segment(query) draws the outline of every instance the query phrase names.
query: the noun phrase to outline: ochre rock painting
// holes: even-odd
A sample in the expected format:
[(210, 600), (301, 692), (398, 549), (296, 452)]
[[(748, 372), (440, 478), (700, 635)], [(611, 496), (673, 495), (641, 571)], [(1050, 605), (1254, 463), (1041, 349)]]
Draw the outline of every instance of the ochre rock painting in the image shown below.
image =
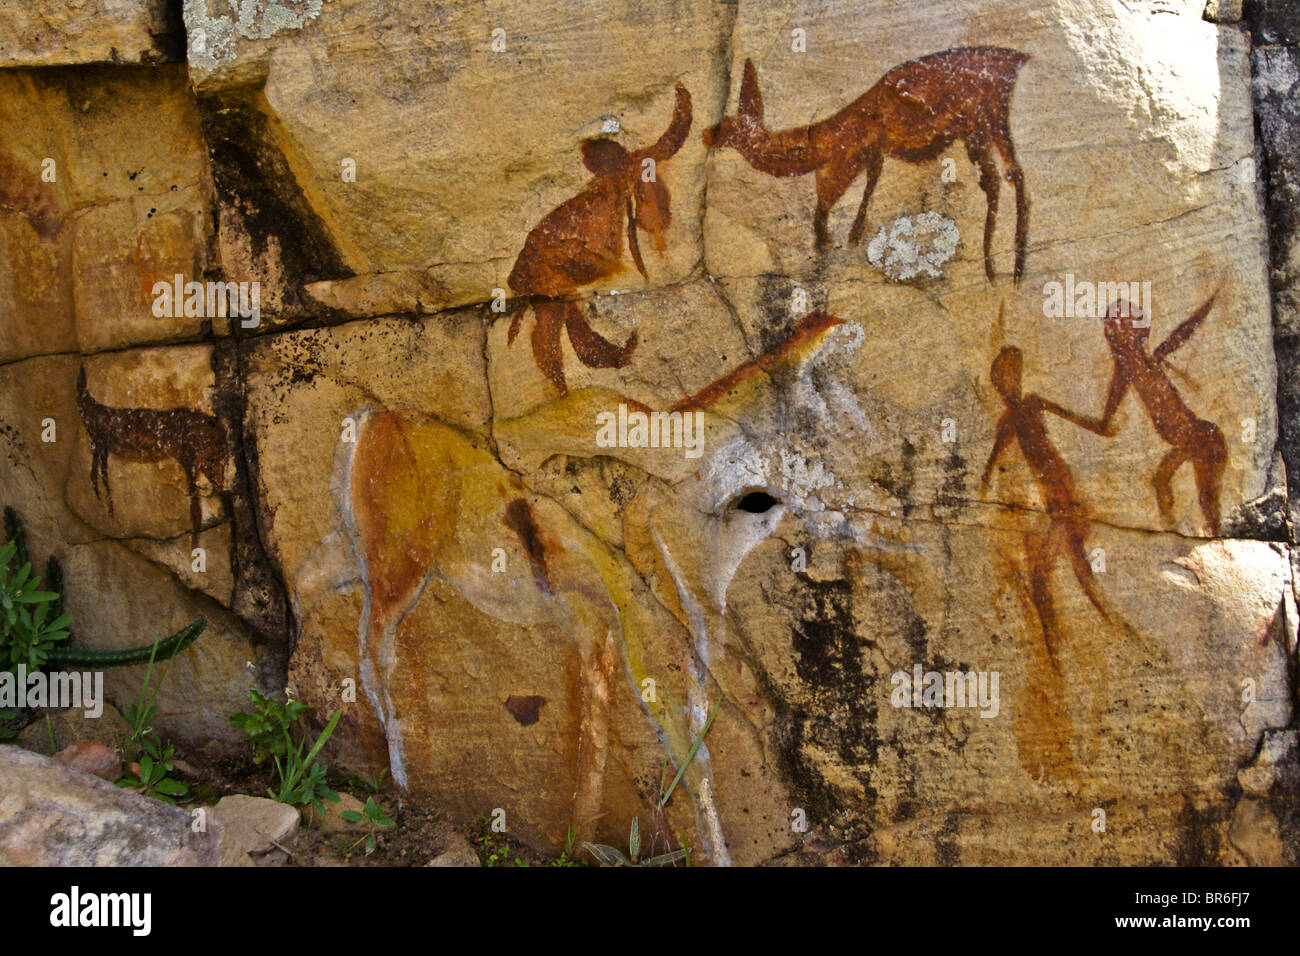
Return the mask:
[[(365, 583), (365, 608), (358, 635), (362, 682), (382, 721), (395, 778), (403, 782), (430, 757), (413, 749), (422, 739), (399, 701), (418, 662), (399, 657), (398, 632), (436, 575), (484, 612), (503, 619), (558, 623), (576, 646), (578, 691), (569, 700), (582, 735), (570, 768), (575, 793), (572, 826), (587, 835), (601, 813), (611, 729), (633, 713), (650, 719), (676, 767), (702, 729), (713, 691), (708, 672), (711, 656), (720, 650), (719, 609), (699, 612), (695, 602), (709, 605), (708, 571), (691, 565), (698, 555), (670, 554), (654, 530), (673, 497), (629, 514), (626, 554), (582, 531), (564, 512), (549, 506), (544, 512), (515, 474), (501, 466), (479, 439), (436, 420), (412, 420), (387, 411), (364, 410), (353, 415), (359, 423), (356, 443), (341, 446), (338, 507), (356, 550)], [(717, 428), (758, 405), (752, 394), (817, 353), (842, 321), (821, 312), (803, 318), (779, 344), (677, 403), (669, 413), (707, 415)], [(705, 849), (717, 863), (728, 859), (706, 750), (689, 764), (683, 781)], [(505, 590), (489, 581), (477, 557), (507, 529), (526, 558), (529, 573)], [(519, 693), (517, 687), (483, 687), (482, 692), (504, 699), (506, 711), (523, 727), (537, 722), (545, 695)], [(635, 608), (644, 597), (642, 579), (668, 586), (659, 599), (676, 617), (678, 634), (668, 637)], [(649, 412), (645, 406), (602, 389), (585, 389), (554, 400), (566, 413), (583, 406), (614, 408), (621, 402)], [(534, 433), (573, 422), (570, 413), (551, 420), (545, 407), (517, 426)], [(661, 682), (658, 701), (648, 704), (639, 697), (644, 678), (653, 672)], [(667, 646), (675, 660), (656, 662), (652, 648)], [(734, 507), (739, 495), (727, 492), (714, 507)], [(726, 442), (711, 439), (718, 461), (725, 461)], [(676, 506), (690, 516), (696, 506), (693, 498)], [(699, 479), (687, 478), (686, 491), (694, 494)], [(674, 672), (681, 675), (679, 686), (666, 680)], [(711, 468), (708, 460), (689, 467)]]
[(553, 210), (531, 231), (507, 281), (511, 291), (529, 299), (516, 303), (508, 337), (511, 343), (517, 335), (526, 305), (531, 302), (535, 318), (530, 342), (537, 367), (563, 393), (567, 388), (563, 369), (562, 332), (566, 330), (577, 357), (590, 368), (620, 368), (627, 364), (638, 340), (634, 332), (620, 348), (593, 331), (583, 314), (582, 306), (570, 298), (585, 286), (622, 272), (625, 241), (638, 272), (648, 281), (636, 230), (644, 230), (661, 256), (666, 248), (665, 235), (671, 221), (671, 200), (667, 185), (660, 178), (660, 167), (683, 146), (692, 121), (691, 98), (686, 88), (678, 83), (674, 113), (668, 129), (654, 145), (631, 152), (609, 138), (586, 139), (581, 145), (584, 166), (596, 177), (585, 189)]
[(915, 164), (933, 160), (956, 141), (962, 140), (972, 163), (980, 170), (980, 185), (988, 198), (983, 250), (987, 277), (993, 281), (992, 244), (999, 199), (999, 172), (994, 153), (1001, 155), (1006, 177), (1016, 190), (1015, 280), (1024, 274), (1028, 224), (1029, 201), (1011, 138), (1009, 112), (1015, 81), (1028, 55), (1015, 50), (993, 47), (964, 47), (926, 55), (891, 69), (867, 92), (834, 115), (804, 127), (770, 132), (763, 124), (763, 103), (753, 62), (746, 59), (737, 112), (703, 133), (708, 147), (733, 147), (757, 170), (779, 178), (815, 173), (817, 201), (813, 219), (816, 249), (830, 248), (827, 216), (852, 183), (865, 171), (866, 187), (849, 235), (849, 245), (857, 245), (863, 235), (867, 207), (887, 157)]
[(1131, 385), (1160, 438), (1171, 447), (1152, 478), (1160, 514), (1167, 525), (1173, 525), (1173, 494), (1171, 486), (1175, 472), (1187, 461), (1192, 463), (1200, 509), (1212, 534), (1218, 535), (1220, 522), (1219, 493), (1220, 479), (1226, 464), (1227, 450), (1222, 431), (1213, 423), (1200, 419), (1188, 408), (1169, 378), (1167, 357), (1187, 341), (1202, 324), (1218, 295), (1214, 294), (1150, 353), (1147, 346), (1151, 324), (1141, 310), (1122, 300), (1110, 304), (1104, 324), (1105, 337), (1114, 358), (1114, 372), (1107, 394), (1101, 424), (1107, 429)]
[(77, 383), (77, 407), (91, 444), (91, 480), (96, 496), (100, 496), (99, 482), (103, 483), (103, 494), (109, 513), (113, 514), (113, 498), (108, 476), (108, 458), (112, 455), (126, 461), (145, 463), (174, 459), (184, 470), (188, 486), (193, 547), (197, 547), (199, 533), (202, 529), (202, 510), (199, 477), (205, 477), (216, 492), (224, 491), (228, 446), (225, 426), (218, 418), (186, 408), (156, 409), (110, 407), (97, 402), (88, 390), (84, 368), (79, 373)]
[(1102, 423), (1071, 411), (1036, 394), (1022, 394), (1023, 355), (1017, 347), (1006, 346), (997, 354), (990, 371), (991, 382), (1007, 408), (997, 424), (994, 443), (981, 479), (981, 488), (987, 491), (996, 462), (1014, 439), (1038, 485), (1049, 523), (1047, 529), (1024, 533), (1025, 590), (1039, 629), (1041, 646), (1032, 635), (1030, 668), (1035, 681), (1030, 693), (1032, 721), (1038, 725), (1033, 733), (1022, 736), (1022, 759), (1034, 774), (1077, 776), (1071, 753), (1060, 661), (1062, 630), (1052, 592), (1051, 577), (1059, 559), (1064, 559), (1090, 602), (1107, 622), (1111, 620), (1089, 562), (1086, 545), (1089, 517), (1075, 489), (1070, 469), (1053, 446), (1046, 430), (1044, 416), (1048, 412), (1096, 434), (1106, 433)]
[[(1292, 51), (1249, 4), (948, 0), (757, 3), (606, 1), (591, 10), (520, 0), (496, 33), (472, 0), (430, 5), (336, 0), (300, 28), (225, 35), (213, 60), (214, 2), (195, 1), (150, 69), (127, 66), (103, 43), (91, 62), (10, 43), (0, 85), (0, 486), (27, 525), (34, 564), (57, 552), (73, 631), (86, 649), (128, 647), (203, 615), (210, 636), (182, 655), (162, 685), (156, 727), (194, 769), (252, 756), (230, 719), (257, 692), (304, 701), (312, 733), (341, 713), (320, 763), (388, 780), (375, 800), (417, 810), (378, 835), (380, 862), (397, 863), (413, 818), (444, 813), (462, 833), (500, 808), (511, 847), (535, 863), (590, 840), (625, 847), (634, 818), (653, 853), (688, 846), (696, 864), (1233, 864), (1297, 862), (1295, 514), (1296, 310), (1289, 286), (1295, 166)], [(267, 321), (245, 329), (216, 315), (155, 315), (152, 287), (183, 272), (186, 282), (258, 283)], [(135, 703), (140, 675), (119, 670), (104, 686), (119, 710)], [(551, 144), (569, 159), (544, 163), (519, 144)], [(1090, 290), (1050, 309), (1047, 287)], [(1292, 204), (1261, 209), (1261, 192)]]

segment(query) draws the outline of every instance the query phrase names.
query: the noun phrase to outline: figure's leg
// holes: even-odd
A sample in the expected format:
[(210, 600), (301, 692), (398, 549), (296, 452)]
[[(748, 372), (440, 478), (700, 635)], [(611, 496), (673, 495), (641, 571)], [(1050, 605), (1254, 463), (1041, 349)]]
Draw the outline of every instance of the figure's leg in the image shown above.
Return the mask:
[(1161, 462), (1153, 478), (1153, 483), (1161, 516), (1166, 525), (1173, 525), (1173, 497), (1171, 485), (1173, 474), (1188, 458), (1188, 450), (1181, 448), (1173, 448)]
[(106, 448), (100, 451), (98, 461), (100, 476), (105, 492), (104, 497), (107, 503), (109, 516), (113, 516), (114, 510), (111, 488), (109, 483), (107, 463), (108, 459), (108, 452)]
[(512, 344), (519, 330), (522, 320), (523, 315), (527, 308), (527, 300), (519, 299), (514, 305), (507, 337), (507, 345)]
[(1218, 536), (1220, 519), (1219, 504), (1219, 491), (1220, 479), (1226, 463), (1226, 444), (1221, 431), (1212, 423), (1204, 422), (1204, 438), (1193, 459), (1198, 496), (1201, 510), (1214, 535)]
[(1058, 654), (1058, 624), (1050, 584), (1050, 577), (1057, 551), (1056, 533), (1054, 528), (1045, 533), (1025, 535), (1030, 597), (1038, 615), (1048, 659), (1058, 678), (1060, 673)]
[(987, 207), (983, 247), (986, 276), (990, 282), (994, 281), (995, 275), (992, 260), (992, 242), (996, 224), (1000, 185), (997, 165), (988, 146), (978, 143), (968, 143), (967, 150), (971, 160), (979, 169), (979, 185), (986, 195)]
[(815, 177), (817, 196), (817, 204), (814, 215), (815, 248), (820, 252), (826, 251), (830, 246), (827, 221), (829, 213), (845, 189), (834, 182), (827, 166), (816, 170)]
[(1018, 284), (1023, 276), (1026, 256), (1029, 202), (1024, 186), (1024, 174), (1016, 159), (1007, 119), (1004, 117), (994, 135), (994, 141), (1002, 157), (1008, 182), (1014, 186), (1016, 195), (1016, 224), (1014, 280)]
[(1113, 623), (1111, 614), (1106, 608), (1095, 579), (1085, 546), (1086, 525), (1081, 521), (1062, 522), (1062, 531), (1066, 553), (1077, 580), (1090, 602), (1107, 623)]
[(531, 335), (531, 343), (534, 360), (538, 368), (559, 390), (562, 394), (568, 392), (564, 374), (561, 335), (567, 310), (577, 306), (572, 302), (540, 301), (534, 305), (535, 322)]
[(191, 540), (191, 548), (198, 548), (199, 536), (201, 530), (202, 516), (201, 498), (197, 482), (197, 477), (193, 465), (187, 465), (186, 469), (190, 502)]
[(865, 189), (854, 221), (849, 236), (849, 246), (855, 246), (859, 243), (865, 227), (865, 216), (868, 204), (876, 185), (883, 166), (883, 157), (878, 151), (873, 150), (866, 156), (865, 167), (867, 177)]
[(635, 330), (621, 348), (602, 337), (592, 329), (576, 303), (571, 303), (572, 308), (566, 312), (565, 323), (571, 343), (578, 358), (588, 367), (599, 368), (621, 368), (627, 364), (637, 343), (637, 334)]
[(92, 487), (97, 499), (102, 500), (99, 484), (99, 447), (92, 441), (91, 453), (92, 459), (90, 473)]

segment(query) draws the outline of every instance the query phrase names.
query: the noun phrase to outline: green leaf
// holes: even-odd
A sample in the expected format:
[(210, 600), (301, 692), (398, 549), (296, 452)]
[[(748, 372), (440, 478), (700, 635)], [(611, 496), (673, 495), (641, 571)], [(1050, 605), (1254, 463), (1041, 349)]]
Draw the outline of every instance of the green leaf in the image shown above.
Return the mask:
[(700, 733), (693, 743), (687, 755), (667, 791), (662, 794), (658, 809), (662, 811), (695, 755), (705, 736), (710, 728), (716, 714), (718, 705), (715, 704), (708, 717)]
[(341, 710), (334, 712), (321, 734), (317, 739), (304, 762), (305, 765), (310, 765), (314, 762), (315, 758), (336, 727), (341, 716)]
[(360, 812), (353, 810), (345, 810), (340, 812), (340, 817), (344, 820), (351, 823), (358, 823), (363, 822), (364, 818)]
[(584, 845), (602, 866), (628, 866), (632, 865), (630, 860), (617, 848), (601, 844), (584, 843)]
[(646, 859), (641, 865), (646, 866), (666, 866), (686, 858), (688, 852), (683, 848)]
[(156, 784), (155, 788), (159, 791), (166, 794), (174, 796), (181, 796), (187, 793), (189, 789), (188, 785), (180, 781), (169, 779), (163, 779)]

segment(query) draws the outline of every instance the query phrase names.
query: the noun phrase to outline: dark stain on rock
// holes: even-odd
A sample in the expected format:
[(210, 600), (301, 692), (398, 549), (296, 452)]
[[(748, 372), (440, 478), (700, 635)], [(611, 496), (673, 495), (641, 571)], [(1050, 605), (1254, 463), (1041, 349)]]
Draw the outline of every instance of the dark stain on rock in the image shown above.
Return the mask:
[(1175, 865), (1182, 867), (1219, 865), (1221, 834), (1231, 810), (1232, 802), (1207, 793), (1202, 799), (1208, 801), (1205, 807), (1196, 807), (1194, 796), (1184, 795), (1178, 822), (1178, 841), (1175, 847)]
[(903, 517), (909, 517), (914, 507), (912, 500), (916, 477), (916, 448), (909, 441), (903, 439), (899, 462), (896, 468), (892, 461), (879, 461), (872, 469), (869, 476), (870, 480), (890, 493), (900, 502)]
[(242, 346), (229, 340), (217, 340), (210, 358), (215, 378), (211, 402), (215, 414), (225, 422), (233, 452), (234, 472), (226, 497), (232, 521), (231, 571), (235, 582), (231, 607), (261, 638), (282, 646), (287, 645), (291, 634), (296, 634), (282, 572), (275, 564), (270, 550), (265, 546), (263, 533), (273, 522), (265, 503), (252, 490), (260, 487), (258, 444), (253, 436), (246, 436), (246, 401)]
[(223, 211), (238, 223), (221, 222), (218, 227), (244, 229), (248, 235), (254, 261), (277, 247), (284, 274), (300, 284), (285, 289), (283, 307), (286, 314), (299, 316), (312, 312), (299, 292), (302, 284), (350, 275), (327, 227), (308, 203), (279, 146), (261, 90), (250, 89), (199, 100), (202, 130), (209, 149), (213, 180)]
[(507, 527), (518, 536), (528, 556), (536, 583), (546, 593), (551, 593), (551, 587), (546, 560), (545, 548), (531, 507), (525, 498), (517, 498), (510, 502), (506, 509), (503, 520)]
[(504, 703), (505, 708), (516, 721), (522, 726), (529, 726), (538, 722), (541, 708), (549, 700), (541, 695), (523, 696), (510, 695)]
[(935, 836), (935, 847), (936, 861), (939, 865), (948, 866), (955, 866), (960, 862), (959, 831), (959, 814), (950, 811), (946, 816), (943, 825)]
[[(873, 805), (877, 796), (870, 777), (879, 750), (875, 680), (854, 627), (851, 584), (843, 580), (820, 582), (801, 576), (792, 630), (792, 649), (799, 686), (777, 689), (765, 673), (760, 679), (776, 712), (773, 734), (779, 768), (793, 796), (806, 811), (811, 825), (844, 825), (842, 796), (809, 754), (812, 749), (831, 754), (856, 778), (866, 795), (854, 802), (861, 807)], [(845, 831), (846, 839), (864, 837)]]
[(48, 241), (57, 236), (62, 226), (62, 219), (54, 195), (54, 183), (44, 183), (39, 175), (21, 164), (6, 152), (0, 151), (0, 212), (21, 214), (41, 238)]
[(959, 455), (954, 447), (950, 454), (941, 461), (945, 479), (936, 495), (933, 510), (935, 518), (942, 520), (951, 520), (960, 515), (967, 505), (967, 461)]

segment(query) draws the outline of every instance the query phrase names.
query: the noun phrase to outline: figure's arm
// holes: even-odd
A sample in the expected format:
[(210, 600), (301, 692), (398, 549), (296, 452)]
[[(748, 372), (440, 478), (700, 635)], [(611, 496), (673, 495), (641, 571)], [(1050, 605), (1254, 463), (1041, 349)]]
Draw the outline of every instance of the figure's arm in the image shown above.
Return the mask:
[(1125, 395), (1132, 379), (1132, 372), (1128, 364), (1122, 360), (1117, 360), (1108, 390), (1107, 398), (1100, 422), (1101, 434), (1108, 435), (1113, 435), (1114, 431), (1111, 423), (1114, 415)]
[(981, 493), (985, 493), (988, 487), (993, 467), (1010, 439), (1012, 434), (1011, 412), (1009, 409), (998, 422), (994, 446), (991, 452), (981, 479)]
[(1208, 314), (1217, 296), (1217, 290), (1210, 298), (1186, 320), (1175, 329), (1152, 353), (1153, 358), (1158, 362), (1174, 351), (1190, 338)]
[(630, 193), (626, 198), (626, 214), (628, 226), (628, 239), (630, 251), (635, 264), (642, 277), (648, 282), (649, 280), (639, 248), (637, 237), (637, 224), (634, 206)]
[(1100, 435), (1106, 435), (1109, 424), (1108, 420), (1101, 420), (1080, 415), (1069, 410), (1049, 400), (1041, 399), (1041, 406), (1045, 411), (1049, 411), (1087, 430)]

